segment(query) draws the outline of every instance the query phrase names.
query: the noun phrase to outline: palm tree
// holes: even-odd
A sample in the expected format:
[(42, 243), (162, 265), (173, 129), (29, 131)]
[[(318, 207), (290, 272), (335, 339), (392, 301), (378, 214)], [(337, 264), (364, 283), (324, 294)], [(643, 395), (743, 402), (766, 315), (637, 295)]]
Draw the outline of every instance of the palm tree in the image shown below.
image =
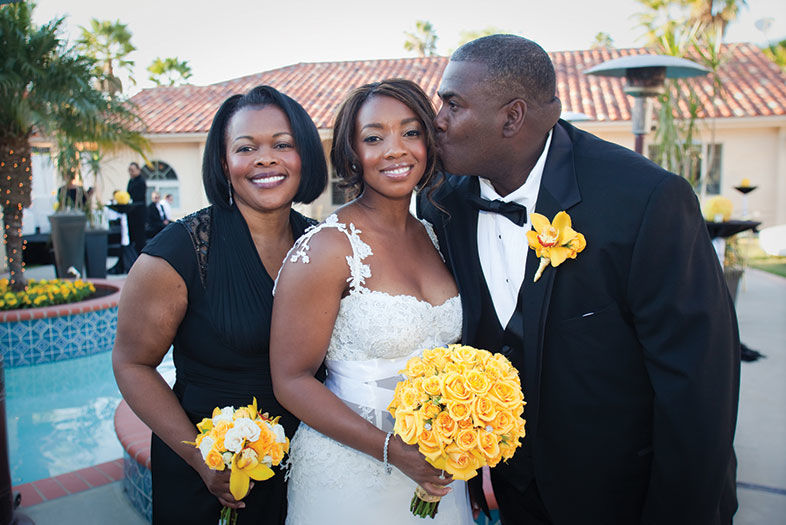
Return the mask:
[(690, 9), (690, 21), (697, 22), (709, 27), (716, 27), (720, 32), (721, 36), (725, 36), (728, 25), (736, 19), (742, 7), (747, 7), (747, 0), (693, 0), (688, 2)]
[(436, 55), (436, 42), (438, 38), (434, 29), (431, 23), (427, 21), (418, 20), (416, 23), (416, 28), (414, 32), (405, 32), (406, 38), (404, 44), (404, 49), (408, 51), (414, 51), (421, 57)]
[(703, 30), (715, 34), (720, 30), (720, 36), (724, 36), (729, 23), (735, 21), (742, 7), (747, 7), (747, 0), (636, 0), (645, 10), (636, 15), (640, 26), (645, 29), (644, 39), (647, 45), (658, 47), (661, 36), (688, 30), (698, 25)]
[(132, 83), (136, 83), (131, 70), (135, 63), (126, 57), (137, 49), (131, 43), (132, 34), (125, 25), (118, 20), (114, 22), (97, 20), (93, 18), (90, 23), (90, 29), (80, 26), (82, 37), (78, 40), (79, 52), (95, 60), (101, 72), (95, 76), (100, 79), (100, 89), (111, 94), (122, 92), (122, 83), (116, 74), (120, 70), (124, 70), (128, 73), (129, 79)]
[(34, 132), (60, 140), (64, 138), (76, 143), (93, 143), (103, 149), (124, 145), (140, 153), (147, 149), (147, 142), (141, 134), (141, 122), (128, 102), (95, 88), (95, 79), (106, 80), (103, 76), (96, 77), (95, 60), (78, 53), (59, 36), (64, 19), (59, 17), (38, 28), (32, 21), (32, 5), (25, 1), (0, 7), (0, 92), (0, 202), (2, 206), (6, 248), (11, 284), (16, 291), (25, 287), (22, 263), (22, 209), (31, 205), (31, 147), (28, 141)]
[(147, 69), (151, 74), (149, 78), (152, 81), (158, 86), (164, 85), (169, 86), (173, 86), (183, 84), (192, 76), (191, 68), (186, 60), (181, 61), (176, 57), (169, 57), (164, 59), (157, 57)]
[(614, 48), (613, 39), (609, 33), (603, 32), (598, 32), (595, 36), (592, 44), (591, 45), (591, 49), (608, 48)]

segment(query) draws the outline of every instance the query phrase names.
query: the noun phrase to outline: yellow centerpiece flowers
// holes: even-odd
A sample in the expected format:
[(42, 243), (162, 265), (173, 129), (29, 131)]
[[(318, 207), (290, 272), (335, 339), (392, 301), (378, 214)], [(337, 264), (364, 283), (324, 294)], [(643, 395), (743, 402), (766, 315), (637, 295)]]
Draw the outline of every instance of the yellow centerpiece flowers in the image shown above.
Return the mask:
[[(272, 418), (266, 413), (262, 414), (258, 411), (256, 397), (252, 404), (238, 409), (231, 407), (215, 408), (211, 418), (204, 418), (197, 426), (199, 433), (195, 441), (187, 443), (195, 446), (199, 449), (206, 464), (210, 469), (222, 471), (230, 467), (230, 491), (237, 500), (241, 500), (248, 492), (251, 478), (257, 481), (269, 479), (274, 475), (272, 467), (280, 464), (289, 449), (289, 440), (286, 436), (282, 425), (278, 423), (279, 417)], [(237, 517), (236, 510), (226, 507), (221, 510), (219, 525), (228, 525), (236, 523)]]
[[(503, 355), (458, 344), (424, 350), (421, 357), (411, 357), (402, 373), (406, 379), (398, 383), (388, 409), (395, 419), (394, 431), (406, 444), (416, 444), (429, 463), (461, 480), (470, 480), (482, 466), (494, 467), (501, 461), (512, 457), (525, 433), (525, 420), (521, 417), (525, 404), (518, 372)], [(421, 487), (417, 487), (410, 508), (413, 514), (422, 517), (435, 517), (440, 500), (427, 494)]]

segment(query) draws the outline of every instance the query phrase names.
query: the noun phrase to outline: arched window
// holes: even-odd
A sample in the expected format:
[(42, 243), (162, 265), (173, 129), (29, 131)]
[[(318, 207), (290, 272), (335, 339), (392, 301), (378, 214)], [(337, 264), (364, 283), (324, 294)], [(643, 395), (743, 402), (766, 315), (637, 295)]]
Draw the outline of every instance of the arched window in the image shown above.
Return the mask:
[(147, 187), (147, 196), (146, 201), (151, 203), (151, 194), (155, 191), (161, 195), (162, 199), (171, 194), (173, 198), (171, 205), (172, 209), (176, 211), (180, 209), (179, 188), (179, 181), (176, 173), (172, 167), (163, 161), (155, 160), (148, 165), (143, 165), (141, 169), (142, 174), (145, 178)]

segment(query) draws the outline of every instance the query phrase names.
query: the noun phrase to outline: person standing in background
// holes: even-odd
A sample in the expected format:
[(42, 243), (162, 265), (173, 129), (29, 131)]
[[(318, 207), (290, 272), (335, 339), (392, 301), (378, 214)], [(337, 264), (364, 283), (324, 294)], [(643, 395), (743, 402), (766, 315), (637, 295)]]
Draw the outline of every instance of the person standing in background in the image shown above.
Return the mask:
[(146, 243), (146, 232), (145, 228), (146, 218), (146, 192), (147, 188), (145, 180), (141, 173), (140, 165), (135, 162), (131, 162), (128, 167), (129, 179), (127, 187), (127, 191), (131, 197), (133, 206), (128, 214), (128, 223), (131, 242), (137, 253), (141, 253)]
[(166, 221), (171, 222), (173, 221), (172, 207), (174, 200), (173, 194), (169, 193), (164, 196), (160, 203), (163, 209)]

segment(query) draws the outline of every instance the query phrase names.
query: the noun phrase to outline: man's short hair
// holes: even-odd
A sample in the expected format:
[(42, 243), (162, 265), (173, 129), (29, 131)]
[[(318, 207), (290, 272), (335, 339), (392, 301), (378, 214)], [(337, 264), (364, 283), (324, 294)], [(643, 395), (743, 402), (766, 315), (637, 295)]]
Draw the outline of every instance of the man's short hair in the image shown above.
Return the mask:
[(450, 57), (451, 61), (479, 62), (485, 64), (488, 69), (487, 81), (492, 92), (501, 96), (519, 97), (541, 104), (549, 103), (556, 95), (556, 77), (554, 67), (548, 54), (536, 43), (520, 36), (507, 34), (496, 34), (472, 40), (458, 48)]

